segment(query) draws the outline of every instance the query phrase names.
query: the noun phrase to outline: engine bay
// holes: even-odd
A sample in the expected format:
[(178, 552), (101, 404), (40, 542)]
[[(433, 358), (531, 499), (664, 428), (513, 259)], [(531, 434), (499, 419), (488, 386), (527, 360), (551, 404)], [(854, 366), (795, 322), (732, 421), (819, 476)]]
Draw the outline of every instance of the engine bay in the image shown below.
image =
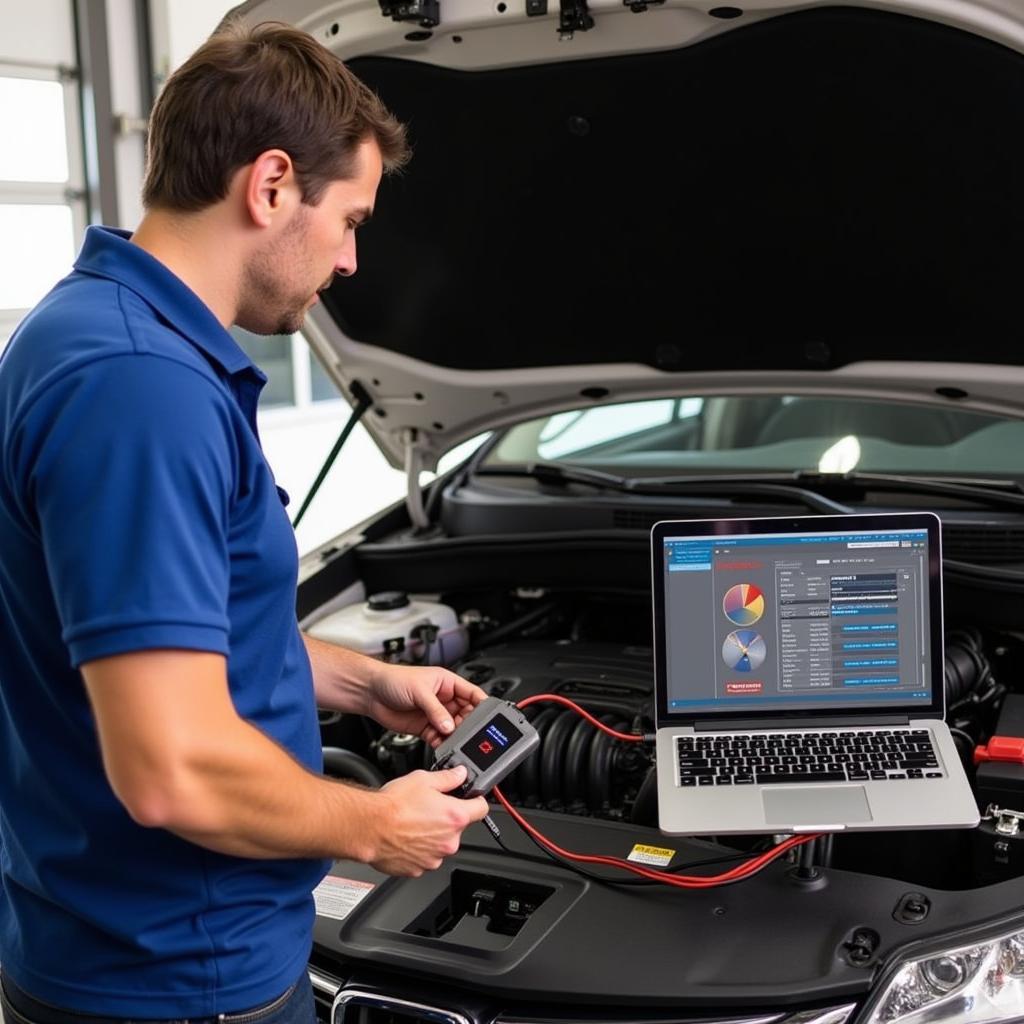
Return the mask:
[[(459, 655), (448, 666), (492, 695), (515, 703), (544, 693), (570, 698), (611, 728), (624, 732), (650, 732), (654, 725), (651, 623), (646, 594), (557, 591), (538, 587), (493, 592), (465, 591), (429, 595), (426, 606), (452, 607), (465, 639), (451, 646)], [(652, 748), (613, 740), (569, 709), (554, 704), (534, 704), (526, 714), (542, 738), (539, 748), (502, 783), (503, 794), (520, 809), (657, 829), (657, 802)], [(1014, 667), (1022, 656), (1022, 637), (1008, 631), (957, 625), (946, 630), (944, 674), (948, 723), (984, 816), (991, 804), (1005, 811), (1024, 811), (1024, 765), (996, 761), (975, 765), (975, 750), (995, 736), (1024, 734), (1024, 695), (1014, 692)], [(1013, 818), (984, 817), (979, 829), (837, 835), (820, 851), (827, 865), (940, 889), (968, 889), (1024, 875), (1024, 859)], [(368, 722), (324, 713), (321, 725), (325, 749), (345, 751), (344, 759), (328, 757), (328, 771), (373, 784), (433, 764), (433, 752), (417, 737), (385, 731)], [(379, 655), (401, 661), (437, 660), (428, 645), (412, 641), (402, 650), (392, 644)], [(758, 850), (770, 837), (748, 836), (723, 840), (730, 849)]]

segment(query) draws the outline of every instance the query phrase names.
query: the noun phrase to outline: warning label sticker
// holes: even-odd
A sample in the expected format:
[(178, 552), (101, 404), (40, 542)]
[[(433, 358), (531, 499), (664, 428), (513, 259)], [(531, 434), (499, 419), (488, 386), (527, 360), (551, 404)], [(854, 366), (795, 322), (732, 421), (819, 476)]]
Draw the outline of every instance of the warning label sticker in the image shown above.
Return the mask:
[(328, 875), (316, 888), (313, 893), (317, 915), (343, 921), (351, 912), (376, 886), (372, 883)]
[(644, 864), (660, 867), (667, 867), (671, 861), (676, 851), (637, 843), (627, 857), (628, 860)]

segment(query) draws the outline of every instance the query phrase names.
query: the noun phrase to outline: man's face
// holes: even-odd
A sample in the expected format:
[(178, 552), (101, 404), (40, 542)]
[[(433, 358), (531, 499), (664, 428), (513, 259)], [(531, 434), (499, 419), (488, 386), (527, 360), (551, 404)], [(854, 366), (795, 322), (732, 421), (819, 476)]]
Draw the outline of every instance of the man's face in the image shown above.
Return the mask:
[(331, 182), (316, 205), (300, 204), (280, 235), (252, 258), (244, 270), (241, 300), (236, 323), (256, 334), (290, 334), (299, 330), (309, 309), (318, 301), (318, 293), (328, 287), (336, 274), (351, 276), (357, 267), (355, 231), (370, 216), (382, 174), (382, 159), (375, 141), (365, 141), (360, 145), (355, 163), (355, 174), (349, 179)]

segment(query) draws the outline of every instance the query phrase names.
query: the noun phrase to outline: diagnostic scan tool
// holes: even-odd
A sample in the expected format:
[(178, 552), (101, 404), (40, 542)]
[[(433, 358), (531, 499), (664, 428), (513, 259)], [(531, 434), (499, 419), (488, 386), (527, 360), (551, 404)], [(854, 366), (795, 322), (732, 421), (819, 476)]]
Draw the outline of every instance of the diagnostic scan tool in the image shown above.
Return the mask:
[(539, 735), (519, 709), (513, 704), (495, 697), (488, 697), (477, 706), (435, 750), (436, 761), (431, 770), (441, 770), (463, 765), (467, 768), (467, 780), (452, 794), (462, 797), (472, 797), (485, 794), (521, 763), (539, 745)]

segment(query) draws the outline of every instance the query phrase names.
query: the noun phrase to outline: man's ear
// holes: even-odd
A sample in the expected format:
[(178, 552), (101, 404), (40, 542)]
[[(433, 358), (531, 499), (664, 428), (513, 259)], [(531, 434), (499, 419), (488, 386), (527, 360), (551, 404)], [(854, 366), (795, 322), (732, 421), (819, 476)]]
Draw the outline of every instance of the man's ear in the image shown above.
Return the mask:
[(274, 149), (261, 153), (249, 166), (244, 180), (246, 209), (253, 224), (262, 228), (271, 227), (280, 213), (286, 212), (299, 198), (294, 169), (290, 156), (282, 150)]

